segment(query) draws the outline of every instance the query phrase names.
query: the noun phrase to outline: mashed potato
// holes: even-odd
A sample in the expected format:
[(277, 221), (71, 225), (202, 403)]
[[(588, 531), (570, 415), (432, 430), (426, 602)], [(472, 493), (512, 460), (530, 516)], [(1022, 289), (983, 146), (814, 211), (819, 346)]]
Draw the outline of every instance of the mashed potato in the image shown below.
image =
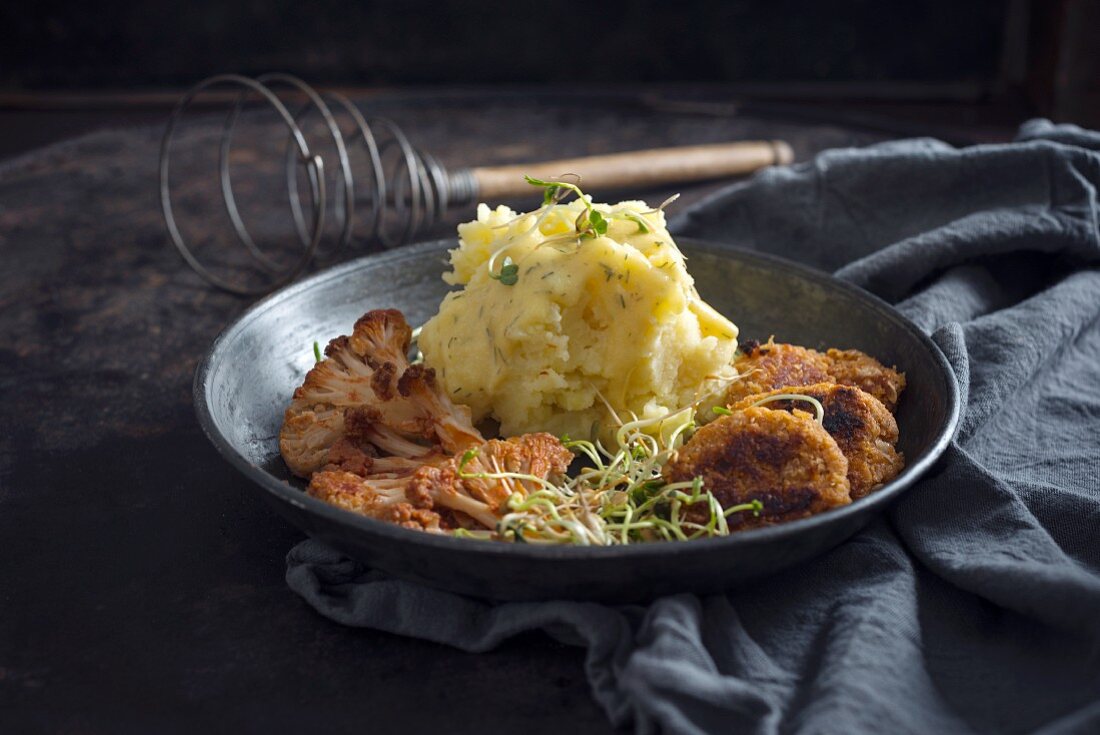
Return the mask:
[(717, 376), (728, 377), (736, 346), (737, 328), (700, 299), (680, 253), (665, 226), (664, 215), (641, 202), (593, 205), (609, 223), (605, 236), (577, 237), (577, 218), (586, 212), (585, 202), (576, 200), (520, 216), (506, 207), (479, 206), (477, 220), (459, 226), (460, 246), (450, 252), (451, 271), (443, 279), (462, 288), (446, 296), (437, 315), (425, 324), (418, 341), (422, 354), (454, 401), (470, 405), (475, 419), (496, 418), (504, 436), (539, 431), (589, 438), (597, 425), (605, 441), (614, 433), (615, 423), (604, 401), (624, 420), (656, 417), (689, 404), (719, 387)]

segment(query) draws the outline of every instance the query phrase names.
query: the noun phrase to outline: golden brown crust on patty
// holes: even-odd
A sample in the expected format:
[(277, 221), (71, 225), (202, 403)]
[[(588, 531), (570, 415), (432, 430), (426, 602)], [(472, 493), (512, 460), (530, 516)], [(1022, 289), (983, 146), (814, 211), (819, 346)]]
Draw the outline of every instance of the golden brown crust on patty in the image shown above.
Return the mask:
[(751, 395), (765, 393), (785, 387), (796, 387), (828, 382), (858, 387), (880, 400), (891, 413), (895, 410), (898, 399), (906, 384), (904, 374), (883, 365), (875, 359), (857, 350), (845, 350), (829, 349), (825, 354), (809, 348), (770, 341), (763, 344), (753, 341), (745, 341), (741, 346), (741, 354), (733, 364), (741, 377), (729, 387), (725, 397), (725, 404), (734, 404)]
[[(864, 497), (879, 486), (893, 479), (904, 467), (904, 458), (894, 447), (898, 438), (898, 429), (895, 418), (878, 399), (857, 387), (832, 383), (820, 383), (815, 385), (779, 389), (766, 393), (747, 397), (729, 408), (735, 411), (746, 409), (753, 404), (770, 396), (791, 393), (811, 396), (821, 402), (824, 409), (823, 427), (833, 438), (848, 461), (847, 475), (852, 500)], [(780, 400), (767, 402), (761, 408), (786, 411), (810, 409), (808, 403), (795, 400)]]
[(877, 360), (857, 350), (845, 350), (829, 349), (826, 354), (829, 366), (828, 370), (836, 383), (857, 387), (877, 398), (891, 413), (895, 410), (900, 396), (906, 385), (905, 375), (895, 369), (886, 367)]
[(834, 439), (806, 413), (799, 411), (789, 413), (761, 408), (747, 408), (716, 420), (698, 430), (665, 468), (664, 474), (670, 482), (689, 481), (698, 476), (703, 478), (703, 488), (714, 494), (725, 509), (757, 499), (765, 505), (758, 518), (747, 512), (735, 514), (729, 518), (731, 529), (770, 525), (809, 516), (850, 502), (847, 461)]
[(820, 353), (804, 347), (788, 344), (778, 344), (770, 341), (765, 344), (747, 342), (741, 345), (742, 353), (734, 362), (740, 378), (730, 386), (725, 397), (725, 403), (733, 404), (750, 395), (767, 392), (773, 389), (786, 386), (800, 386), (831, 380), (828, 371), (828, 361)]

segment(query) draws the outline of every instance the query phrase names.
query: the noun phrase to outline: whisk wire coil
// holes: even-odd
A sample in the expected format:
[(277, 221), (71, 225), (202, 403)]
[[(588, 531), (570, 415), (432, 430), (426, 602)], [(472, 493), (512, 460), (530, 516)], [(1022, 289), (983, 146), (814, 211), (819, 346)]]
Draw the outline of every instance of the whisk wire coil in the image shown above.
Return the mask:
[[(414, 147), (397, 123), (385, 118), (367, 118), (347, 97), (331, 91), (320, 92), (293, 75), (272, 72), (253, 78), (235, 74), (214, 75), (196, 84), (181, 97), (169, 119), (159, 153), (159, 191), (162, 210), (170, 239), (192, 270), (218, 288), (240, 295), (257, 296), (291, 282), (314, 262), (332, 260), (354, 240), (389, 248), (409, 241), (433, 227), (450, 205), (471, 199), (475, 188), (468, 171), (450, 172), (432, 156)], [(172, 143), (182, 119), (199, 96), (221, 86), (240, 90), (221, 128), (218, 155), (218, 180), (225, 211), (237, 240), (265, 276), (258, 285), (228, 278), (203, 264), (180, 230), (173, 207), (170, 171)], [(287, 198), (302, 252), (282, 266), (259, 247), (241, 215), (230, 166), (238, 123), (247, 101), (257, 97), (273, 109), (287, 132), (285, 167)], [(304, 130), (304, 120), (313, 113), (318, 114), (335, 152), (337, 166), (333, 168), (336, 187), (331, 205), (337, 235), (326, 239), (329, 203), (324, 158), (311, 149)], [(357, 179), (349, 152), (358, 144), (364, 152), (366, 175)], [(305, 102), (293, 114), (276, 88), (304, 98)], [(308, 182), (304, 197), (298, 182), (303, 171)], [(346, 132), (341, 126), (341, 119), (350, 121)], [(322, 248), (322, 242), (332, 240), (332, 247)]]

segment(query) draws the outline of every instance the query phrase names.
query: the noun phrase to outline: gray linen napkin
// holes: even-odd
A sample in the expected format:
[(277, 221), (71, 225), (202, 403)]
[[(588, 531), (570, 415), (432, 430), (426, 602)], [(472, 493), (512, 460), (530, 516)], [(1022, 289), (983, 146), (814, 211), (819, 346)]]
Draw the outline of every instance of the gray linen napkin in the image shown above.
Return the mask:
[(1100, 134), (1038, 119), (1022, 126), (1016, 143), (958, 149), (924, 138), (822, 153), (812, 162), (766, 172), (727, 188), (674, 221), (674, 232), (784, 255), (823, 268), (888, 299), (929, 332), (948, 355), (967, 398), (963, 424), (942, 465), (864, 532), (813, 562), (722, 596), (672, 596), (643, 607), (616, 608), (584, 603), (492, 604), (389, 579), (312, 540), (288, 553), (287, 583), (320, 613), (340, 622), (443, 642), (468, 651), (486, 651), (517, 632), (540, 629), (562, 641), (587, 647), (585, 670), (595, 697), (615, 725), (632, 724), (638, 732), (714, 733), (1100, 732), (1100, 271)]

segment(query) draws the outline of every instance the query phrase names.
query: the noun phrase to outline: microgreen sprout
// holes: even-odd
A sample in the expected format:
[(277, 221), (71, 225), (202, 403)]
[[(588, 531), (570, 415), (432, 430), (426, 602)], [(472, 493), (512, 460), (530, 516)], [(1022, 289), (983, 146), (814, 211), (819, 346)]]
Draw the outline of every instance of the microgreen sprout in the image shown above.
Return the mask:
[(627, 219), (636, 223), (638, 226), (637, 234), (646, 234), (650, 232), (649, 227), (645, 221), (640, 215), (630, 214), (625, 214)]
[(545, 187), (543, 203), (545, 205), (556, 204), (562, 190), (559, 186), (555, 185)]
[(478, 449), (475, 447), (466, 450), (462, 456), (458, 465), (458, 472), (460, 476), (463, 476), (463, 471), (466, 465), (476, 457), (478, 453)]
[(815, 420), (819, 425), (823, 422), (825, 410), (823, 406), (819, 400), (809, 395), (793, 393), (784, 393), (766, 397), (752, 404), (753, 407), (764, 405), (773, 402), (782, 400), (799, 401), (803, 401), (811, 404), (815, 411)]
[(576, 230), (581, 238), (594, 238), (606, 234), (608, 227), (608, 222), (600, 211), (594, 209), (590, 207), (578, 216), (575, 222)]
[(493, 536), (493, 531), (481, 529), (472, 530), (459, 527), (452, 531), (452, 535), (456, 538), (491, 540)]
[(544, 205), (555, 204), (559, 203), (567, 196), (570, 191), (576, 194), (579, 200), (587, 202), (582, 191), (577, 184), (561, 181), (547, 181), (524, 175), (525, 181), (531, 185), (544, 188)]
[(496, 479), (513, 483), (514, 490), (504, 506), (494, 537), (501, 540), (534, 544), (617, 545), (659, 540), (682, 540), (730, 534), (729, 517), (739, 513), (759, 513), (763, 506), (758, 500), (724, 508), (699, 476), (687, 481), (669, 482), (661, 470), (695, 428), (693, 405), (652, 418), (640, 419), (632, 415), (617, 429), (614, 449), (609, 450), (597, 439), (586, 440), (563, 436), (560, 441), (585, 463), (583, 468), (557, 485), (533, 476), (506, 472), (473, 472), (466, 469), (477, 455), (477, 449), (468, 450), (460, 459), (458, 475), (465, 479)]
[(510, 257), (506, 257), (499, 274), (490, 273), (490, 278), (500, 281), (503, 285), (510, 286), (515, 285), (518, 280), (519, 266), (513, 262)]
[(759, 517), (760, 513), (763, 509), (763, 504), (759, 499), (754, 499), (747, 503), (738, 505), (737, 505), (725, 510), (724, 513), (727, 517), (733, 513), (751, 511), (754, 517)]
[(314, 340), (313, 345), (313, 351), (315, 362), (319, 363), (323, 361), (323, 356), (318, 342)]
[(675, 193), (662, 202), (657, 208), (654, 212), (662, 212), (668, 206), (680, 198), (680, 193)]
[(525, 176), (526, 183), (544, 188), (544, 206), (551, 206), (561, 203), (570, 191), (576, 195), (578, 201), (582, 203), (584, 210), (575, 220), (575, 227), (579, 238), (595, 238), (606, 234), (608, 227), (608, 221), (603, 214), (594, 208), (589, 198), (585, 196), (583, 192), (577, 184), (561, 181), (546, 181), (529, 176)]
[(723, 416), (732, 416), (733, 412), (727, 408), (722, 406), (714, 406), (711, 411), (715, 414)]

